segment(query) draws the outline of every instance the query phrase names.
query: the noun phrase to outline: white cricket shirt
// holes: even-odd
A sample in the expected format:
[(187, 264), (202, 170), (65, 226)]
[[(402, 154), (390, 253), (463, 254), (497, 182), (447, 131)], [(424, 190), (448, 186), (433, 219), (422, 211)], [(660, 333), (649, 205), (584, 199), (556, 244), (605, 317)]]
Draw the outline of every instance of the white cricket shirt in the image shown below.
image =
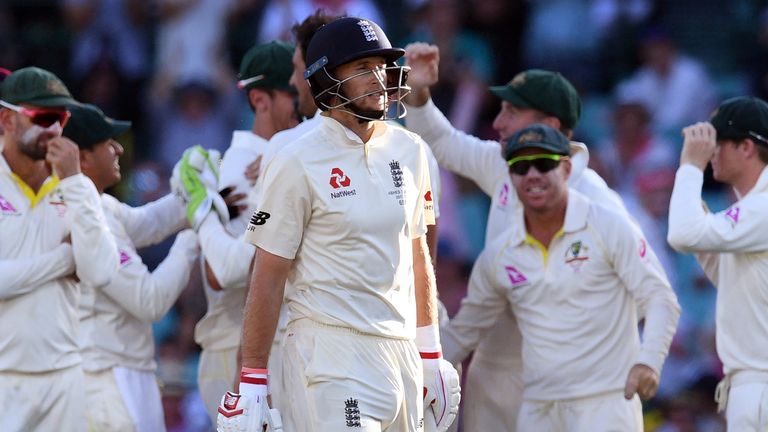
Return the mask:
[[(81, 342), (84, 370), (94, 372), (118, 366), (147, 371), (152, 371), (156, 369), (152, 323), (162, 318), (173, 305), (181, 292), (186, 286), (198, 253), (196, 234), (188, 230), (180, 233), (167, 256), (151, 274), (136, 250), (136, 246), (128, 231), (141, 226), (141, 241), (159, 241), (174, 233), (186, 225), (184, 206), (175, 195), (169, 195), (145, 206), (134, 208), (120, 202), (109, 194), (102, 194), (101, 199), (111, 232), (114, 236), (120, 256), (120, 267), (109, 284), (96, 288), (84, 285), (80, 306)], [(142, 243), (143, 247), (152, 243)]]
[[(461, 311), (475, 316), (475, 326), (470, 332), (469, 344), (462, 347), (464, 355), (473, 349), (486, 329), (494, 325), (499, 314), (511, 305), (522, 335), (524, 399), (550, 401), (582, 397), (623, 390), (630, 368), (635, 364), (645, 364), (660, 373), (675, 330), (680, 311), (676, 298), (665, 276), (650, 259), (646, 241), (628, 221), (613, 210), (594, 203), (571, 188), (563, 229), (556, 235), (548, 249), (526, 233), (522, 208), (516, 211), (516, 223), (482, 253), (471, 274), (469, 294), (462, 302)], [(643, 343), (639, 341), (636, 301), (644, 305), (646, 313)]]
[(378, 121), (372, 138), (366, 143), (335, 120), (323, 115), (319, 126), (278, 152), (264, 173), (263, 193), (257, 212), (252, 216), (245, 239), (270, 253), (295, 261), (287, 280), (292, 288), (286, 295), (290, 319), (305, 317), (322, 323), (347, 327), (369, 334), (408, 339), (414, 338), (416, 313), (413, 270), (412, 239), (425, 235), (427, 224), (434, 223), (429, 175), (426, 157), (418, 136), (403, 129)]
[[(81, 289), (71, 276), (74, 267), (79, 279), (85, 284), (100, 286), (107, 284), (116, 272), (119, 260), (113, 237), (107, 227), (98, 194), (92, 182), (81, 173), (60, 180), (50, 177), (36, 195), (11, 169), (0, 154), (0, 266), (4, 273), (0, 297), (0, 371), (35, 373), (62, 369), (81, 363), (80, 348), (78, 344), (78, 321), (77, 308)], [(71, 236), (71, 246), (62, 244), (67, 235)]]
[(685, 164), (678, 169), (670, 205), (668, 241), (676, 250), (683, 252), (698, 252), (697, 257), (705, 272), (718, 289), (716, 305), (716, 342), (718, 354), (727, 374), (740, 370), (768, 371), (768, 168), (764, 169), (754, 187), (726, 210), (716, 213), (710, 213), (704, 210), (701, 204), (701, 193), (703, 181), (703, 172), (692, 165)]

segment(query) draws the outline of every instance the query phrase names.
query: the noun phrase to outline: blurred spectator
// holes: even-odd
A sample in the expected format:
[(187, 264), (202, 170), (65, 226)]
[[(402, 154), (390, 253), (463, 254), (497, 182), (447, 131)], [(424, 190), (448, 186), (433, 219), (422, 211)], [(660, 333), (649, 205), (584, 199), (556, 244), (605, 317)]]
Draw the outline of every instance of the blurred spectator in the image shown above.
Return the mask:
[[(227, 64), (224, 49), (225, 24), (229, 15), (235, 8), (237, 0), (158, 0), (159, 5), (160, 22), (157, 31), (157, 72), (154, 85), (161, 87), (194, 80), (216, 83), (217, 87), (231, 83), (234, 74)], [(160, 90), (155, 89), (154, 93)]]
[(237, 104), (234, 100), (232, 91), (217, 95), (216, 90), (210, 82), (193, 80), (177, 84), (168, 98), (152, 98), (150, 102), (151, 116), (151, 130), (156, 134), (151, 141), (154, 145), (153, 159), (161, 164), (166, 171), (170, 172), (175, 162), (179, 160), (184, 150), (189, 147), (198, 144), (208, 149), (215, 149), (223, 152), (228, 145), (232, 130), (236, 127), (236, 116), (234, 111)]
[(650, 126), (651, 116), (647, 109), (638, 101), (631, 99), (625, 99), (617, 101), (612, 114), (612, 122), (613, 127), (612, 136), (604, 142), (599, 144), (600, 151), (595, 153), (594, 157), (602, 166), (599, 171), (613, 189), (623, 195), (633, 193), (636, 183), (636, 175), (639, 170), (646, 170), (655, 166), (665, 166), (676, 163), (679, 152), (676, 145), (666, 140), (654, 133)]
[(759, 14), (757, 33), (757, 51), (750, 59), (750, 63), (753, 69), (753, 85), (754, 95), (768, 101), (768, 61), (756, 61), (756, 59), (764, 59), (768, 58), (768, 6), (767, 4)]
[(619, 95), (630, 93), (639, 97), (641, 102), (652, 115), (652, 125), (654, 129), (663, 133), (678, 133), (683, 126), (707, 119), (716, 105), (715, 88), (704, 66), (697, 60), (679, 53), (669, 35), (659, 26), (647, 30), (643, 38), (641, 51), (643, 64), (633, 75), (618, 85), (616, 92)]
[(370, 0), (269, 0), (264, 10), (260, 21), (257, 42), (264, 43), (275, 39), (289, 41), (291, 40), (291, 29), (294, 24), (302, 21), (318, 9), (322, 9), (329, 15), (345, 15), (365, 18), (377, 23), (385, 30), (387, 29), (382, 14), (374, 1)]
[[(469, 0), (469, 20), (467, 28), (486, 40), (490, 44), (492, 52), (499, 54), (493, 58), (495, 65), (495, 74), (490, 78), (491, 83), (498, 84), (507, 81), (518, 72), (523, 69), (521, 62), (521, 53), (523, 30), (527, 21), (528, 7), (528, 2), (523, 0)], [(499, 109), (495, 102), (492, 107), (494, 115)]]

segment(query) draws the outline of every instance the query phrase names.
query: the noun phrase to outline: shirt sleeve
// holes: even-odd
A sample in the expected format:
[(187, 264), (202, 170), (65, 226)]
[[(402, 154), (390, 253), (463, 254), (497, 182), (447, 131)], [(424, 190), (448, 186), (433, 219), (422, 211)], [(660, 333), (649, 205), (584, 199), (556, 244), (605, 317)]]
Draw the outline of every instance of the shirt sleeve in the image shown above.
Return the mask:
[(132, 240), (137, 249), (158, 243), (187, 226), (185, 214), (185, 208), (180, 198), (173, 194), (169, 194), (159, 199), (139, 207), (133, 207), (116, 201), (114, 214), (125, 229), (126, 233)]
[(642, 345), (635, 363), (647, 365), (660, 374), (676, 329), (680, 313), (680, 307), (666, 275), (659, 265), (655, 264), (653, 257), (649, 254), (648, 243), (639, 230), (634, 228), (629, 220), (611, 215), (605, 223), (601, 222), (600, 231), (607, 233), (602, 238), (608, 245), (615, 271), (637, 303), (639, 309), (645, 312), (645, 321)]
[(439, 203), (441, 196), (441, 181), (439, 167), (437, 160), (428, 145), (424, 144), (424, 147), (428, 163), (431, 189), (432, 193), (431, 192), (435, 220), (439, 219), (440, 216)]
[(312, 212), (312, 191), (307, 181), (305, 171), (299, 158), (291, 151), (282, 151), (270, 162), (263, 174), (264, 181), (257, 209), (253, 214), (246, 229), (245, 240), (250, 243), (272, 254), (288, 259), (293, 259), (300, 245), (304, 231)]
[(224, 290), (245, 288), (248, 283), (248, 271), (256, 249), (252, 244), (245, 242), (242, 237), (234, 238), (226, 231), (215, 214), (211, 213), (205, 219), (198, 232), (201, 249), (204, 256), (219, 283)]
[(77, 174), (61, 180), (59, 186), (68, 209), (67, 218), (71, 233), (72, 246), (77, 276), (80, 280), (94, 287), (100, 287), (107, 284), (114, 275), (118, 268), (119, 260), (117, 248), (112, 234), (107, 225), (100, 198), (93, 182), (82, 174)]
[(182, 291), (187, 285), (190, 275), (198, 257), (199, 249), (197, 243), (197, 236), (189, 229), (178, 234), (174, 243), (167, 256), (154, 271), (150, 272), (135, 250), (121, 251), (123, 263), (110, 284), (101, 288), (104, 293), (127, 310), (133, 316), (145, 322), (152, 322), (161, 319), (173, 305)]
[(420, 157), (418, 158), (417, 185), (419, 192), (414, 214), (410, 224), (411, 238), (417, 238), (426, 234), (427, 230), (427, 225), (435, 225), (434, 200), (431, 183), (428, 162), (426, 155), (425, 145), (421, 145), (419, 149)]
[(430, 99), (423, 107), (407, 106), (408, 114), (405, 119), (407, 128), (420, 135), (429, 145), (439, 164), (450, 171), (470, 179), (475, 182), (484, 193), (490, 196), (494, 193), (494, 189), (500, 178), (507, 175), (507, 169), (506, 164), (502, 157), (500, 144), (496, 141), (482, 140), (458, 130), (451, 125), (449, 121)]
[(0, 286), (0, 300), (4, 300), (30, 292), (46, 283), (65, 276), (73, 274), (75, 268), (71, 244), (63, 243), (53, 249), (40, 255), (24, 258), (4, 259), (0, 260), (0, 272), (3, 276)]
[(495, 282), (494, 271), (491, 258), (493, 254), (487, 248), (480, 256), (474, 266), (470, 277), (467, 296), (462, 300), (459, 311), (441, 330), (441, 343), (445, 359), (454, 364), (462, 362), (470, 352), (475, 349), (484, 335), (496, 322), (499, 316), (508, 306), (508, 300)]
[(680, 167), (677, 172), (670, 204), (668, 241), (672, 247), (681, 252), (761, 252), (768, 249), (768, 230), (764, 227), (768, 219), (768, 203), (764, 194), (750, 194), (724, 211), (709, 214), (702, 206), (701, 192), (703, 181), (703, 172), (694, 166), (686, 164)]

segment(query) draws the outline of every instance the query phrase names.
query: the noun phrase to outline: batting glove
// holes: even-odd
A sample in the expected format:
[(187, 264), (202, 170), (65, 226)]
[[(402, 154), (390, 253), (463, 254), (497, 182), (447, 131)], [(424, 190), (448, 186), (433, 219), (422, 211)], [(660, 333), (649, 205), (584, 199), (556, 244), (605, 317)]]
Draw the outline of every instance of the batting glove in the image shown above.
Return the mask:
[(428, 424), (435, 424), (437, 432), (446, 432), (458, 414), (460, 399), (460, 382), (458, 373), (451, 363), (442, 358), (441, 347), (439, 341), (439, 334), (436, 324), (418, 328), (416, 341), (422, 360), (424, 380), (424, 401), (425, 417), (432, 416), (435, 420), (427, 419)]
[(242, 368), (239, 389), (240, 393), (226, 392), (218, 408), (217, 425), (217, 432), (263, 432), (265, 428), (269, 432), (282, 432), (282, 421), (278, 410), (269, 408), (267, 400), (268, 389), (267, 382), (267, 369), (259, 369)]

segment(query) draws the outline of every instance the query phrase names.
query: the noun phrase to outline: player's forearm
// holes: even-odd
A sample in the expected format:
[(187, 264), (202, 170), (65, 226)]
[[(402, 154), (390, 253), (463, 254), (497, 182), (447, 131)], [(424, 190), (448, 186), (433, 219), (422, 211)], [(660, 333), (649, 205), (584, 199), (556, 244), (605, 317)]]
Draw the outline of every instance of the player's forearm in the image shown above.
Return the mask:
[(198, 233), (202, 252), (214, 275), (223, 289), (241, 289), (247, 286), (250, 263), (255, 251), (255, 247), (241, 238), (233, 238), (224, 228), (216, 215), (211, 213), (202, 224)]
[(672, 339), (675, 333), (680, 314), (680, 307), (671, 288), (659, 286), (654, 292), (653, 296), (648, 302), (643, 331), (643, 341), (637, 362), (649, 366), (660, 374), (663, 363), (667, 356)]
[(413, 264), (416, 296), (417, 318), (417, 327), (421, 327), (436, 324), (438, 323), (438, 314), (436, 296), (437, 292), (434, 271), (426, 240), (426, 235), (413, 240)]
[(278, 323), (280, 310), (282, 303), (285, 283), (292, 261), (269, 253), (261, 249), (257, 249), (252, 277), (244, 311), (243, 325), (241, 342), (242, 362), (242, 367), (267, 369), (270, 351), (275, 335)]
[(125, 228), (127, 234), (133, 242), (136, 248), (143, 248), (160, 242), (187, 226), (185, 214), (185, 208), (180, 198), (173, 194), (169, 194), (144, 206), (134, 208), (122, 203), (123, 210), (120, 214), (121, 222)]
[(486, 141), (457, 130), (436, 106), (431, 102), (422, 107), (409, 107), (409, 113), (406, 119), (406, 125), (408, 129), (420, 135), (430, 147), (440, 166), (474, 181), (488, 195), (494, 193), (493, 189), (501, 175), (506, 175), (507, 170), (506, 165), (501, 156), (499, 143), (492, 141)]
[(91, 180), (80, 174), (63, 179), (60, 184), (61, 190), (68, 207), (67, 219), (71, 229), (72, 245), (77, 275), (82, 281), (94, 287), (99, 287), (107, 284), (118, 269), (119, 259), (116, 245), (112, 234), (107, 226), (100, 198)]
[(429, 101), (431, 97), (431, 93), (428, 87), (423, 87), (419, 88), (416, 88), (404, 98), (404, 102), (409, 105), (416, 107), (420, 107), (424, 105)]
[(194, 265), (197, 261), (198, 249), (195, 235), (190, 229), (179, 234), (167, 257), (160, 264), (152, 273), (142, 262), (133, 262), (123, 266), (117, 273), (110, 284), (102, 288), (104, 293), (138, 319), (148, 323), (156, 321), (163, 317), (173, 305), (187, 284)]
[(0, 300), (4, 300), (30, 292), (43, 284), (74, 273), (74, 263), (71, 246), (63, 243), (45, 254), (27, 258), (7, 259), (0, 260), (0, 273), (3, 277), (0, 287)]

